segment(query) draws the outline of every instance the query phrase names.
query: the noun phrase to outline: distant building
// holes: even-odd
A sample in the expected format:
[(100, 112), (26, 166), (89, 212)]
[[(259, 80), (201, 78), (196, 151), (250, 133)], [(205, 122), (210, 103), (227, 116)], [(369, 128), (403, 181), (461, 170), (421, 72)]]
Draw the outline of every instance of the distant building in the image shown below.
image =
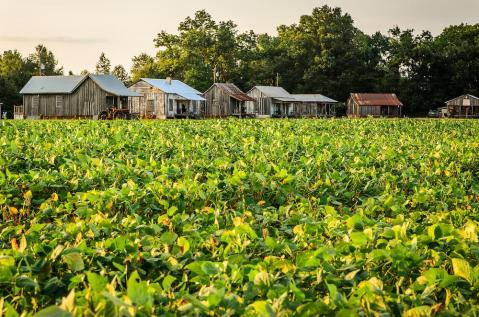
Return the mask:
[(15, 117), (31, 119), (50, 118), (97, 118), (100, 113), (107, 110), (112, 107), (120, 109), (128, 109), (134, 97), (138, 99), (141, 95), (131, 91), (120, 81), (116, 77), (109, 75), (87, 75), (83, 76), (33, 76), (20, 92), (23, 97), (23, 107), (15, 109)]
[(327, 117), (334, 116), (336, 112), (335, 107), (338, 102), (328, 97), (324, 96), (320, 94), (292, 94), (296, 101), (294, 107), (294, 112), (297, 116), (308, 117)]
[(253, 102), (254, 100), (235, 85), (231, 83), (214, 83), (203, 95), (206, 100), (206, 115), (209, 117), (217, 117), (236, 116), (240, 117), (247, 116), (253, 116), (254, 114), (252, 107), (248, 109), (245, 102)]
[(170, 118), (181, 118), (201, 116), (205, 115), (205, 100), (197, 90), (178, 80), (172, 80), (171, 78), (163, 79), (157, 79), (143, 78), (138, 82), (129, 88), (145, 97), (134, 103), (133, 108), (134, 112), (140, 113), (142, 117), (163, 119)]
[(255, 113), (259, 117), (279, 117), (293, 115), (294, 113), (294, 104), (296, 100), (293, 95), (292, 95), (284, 89), (280, 87), (270, 86), (254, 86), (247, 94), (256, 101), (248, 101), (246, 106), (247, 106), (248, 111)]
[(247, 94), (255, 100), (247, 102), (247, 109), (255, 113), (259, 117), (326, 117), (335, 115), (335, 107), (338, 102), (330, 98), (320, 94), (291, 94), (281, 87), (269, 86), (255, 86)]
[(347, 114), (351, 117), (365, 117), (369, 116), (378, 117), (401, 117), (403, 113), (403, 104), (395, 94), (372, 94), (352, 93), (347, 102)]
[(446, 106), (448, 110), (449, 117), (458, 118), (479, 118), (479, 98), (472, 95), (466, 94), (453, 99), (446, 102)]

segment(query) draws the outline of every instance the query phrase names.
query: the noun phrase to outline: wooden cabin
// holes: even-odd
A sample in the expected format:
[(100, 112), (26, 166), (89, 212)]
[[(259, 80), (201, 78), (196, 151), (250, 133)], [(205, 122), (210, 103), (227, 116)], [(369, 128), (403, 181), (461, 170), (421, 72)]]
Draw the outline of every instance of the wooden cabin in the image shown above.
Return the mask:
[(254, 99), (245, 93), (235, 85), (231, 83), (214, 83), (203, 95), (206, 100), (206, 116), (211, 117), (222, 117), (233, 116), (240, 117), (254, 116), (253, 108), (247, 109), (246, 102), (254, 102)]
[(143, 78), (138, 82), (130, 87), (131, 90), (140, 94), (145, 97), (134, 103), (133, 108), (136, 112), (140, 113), (142, 117), (163, 119), (170, 118), (183, 118), (205, 116), (205, 101), (200, 92), (180, 81), (169, 78), (165, 79), (157, 79)]
[(335, 116), (336, 112), (335, 109), (337, 101), (320, 94), (293, 94), (293, 96), (296, 101), (294, 105), (293, 113), (297, 116), (302, 117), (330, 117)]
[(254, 113), (260, 118), (277, 117), (285, 117), (294, 115), (294, 106), (296, 99), (291, 94), (281, 87), (269, 86), (256, 86), (247, 93), (247, 95), (255, 100), (246, 102), (247, 111)]
[(403, 104), (394, 93), (384, 94), (374, 94), (352, 93), (347, 103), (347, 114), (351, 117), (366, 117), (370, 116), (377, 117), (401, 117), (403, 112)]
[(84, 76), (38, 76), (32, 77), (19, 93), (23, 96), (23, 109), (15, 108), (15, 118), (37, 119), (60, 118), (86, 118), (97, 119), (100, 113), (114, 107), (120, 109), (128, 109), (134, 97), (139, 98), (142, 96), (127, 89), (122, 82), (115, 77), (110, 75), (86, 75)]
[(479, 118), (479, 98), (472, 95), (466, 94), (446, 102), (447, 111), (449, 117), (456, 118)]

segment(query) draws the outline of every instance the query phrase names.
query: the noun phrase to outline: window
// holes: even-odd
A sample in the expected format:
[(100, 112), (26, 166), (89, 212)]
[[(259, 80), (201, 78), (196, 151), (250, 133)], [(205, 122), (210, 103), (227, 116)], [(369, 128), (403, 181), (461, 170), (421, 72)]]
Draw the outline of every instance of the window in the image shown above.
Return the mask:
[(198, 102), (197, 101), (193, 101), (193, 113), (195, 113), (196, 115), (197, 111), (197, 104)]
[(39, 111), (40, 96), (38, 95), (36, 95), (32, 97), (32, 115), (37, 116)]
[(169, 110), (170, 112), (173, 111), (173, 99), (169, 99), (168, 102), (169, 100)]
[(108, 107), (113, 107), (117, 106), (117, 98), (114, 96), (107, 96), (106, 99), (106, 103)]
[(63, 96), (56, 96), (56, 113), (59, 114), (61, 113), (63, 106)]

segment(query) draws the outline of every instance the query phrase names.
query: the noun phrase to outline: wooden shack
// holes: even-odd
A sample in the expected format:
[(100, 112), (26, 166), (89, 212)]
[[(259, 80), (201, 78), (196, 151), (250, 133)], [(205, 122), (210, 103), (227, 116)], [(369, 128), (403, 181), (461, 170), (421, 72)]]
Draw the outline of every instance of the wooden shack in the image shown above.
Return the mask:
[(303, 117), (331, 117), (336, 115), (335, 107), (338, 102), (330, 98), (320, 94), (293, 94), (294, 99), (296, 100), (294, 104), (293, 112), (296, 116)]
[(134, 111), (140, 113), (142, 117), (163, 119), (170, 118), (181, 118), (205, 116), (205, 100), (197, 90), (178, 80), (172, 80), (171, 78), (163, 79), (142, 78), (142, 79), (130, 87), (131, 90), (140, 94), (145, 98), (135, 102), (133, 106)]
[(401, 117), (403, 112), (403, 104), (394, 93), (385, 94), (357, 93), (352, 93), (347, 102), (347, 114), (351, 117), (366, 117), (370, 116), (377, 117)]
[(466, 94), (453, 99), (446, 102), (446, 106), (448, 110), (448, 116), (454, 118), (479, 118), (479, 98), (469, 94)]
[(109, 75), (87, 75), (83, 76), (38, 76), (32, 77), (19, 93), (23, 96), (23, 109), (17, 108), (15, 114), (16, 118), (36, 119), (61, 118), (86, 118), (97, 119), (100, 113), (114, 107), (120, 109), (128, 109), (132, 101), (132, 98), (139, 98), (142, 96), (127, 89), (116, 77)]
[(246, 107), (246, 101), (254, 102), (253, 98), (249, 96), (234, 84), (230, 83), (214, 83), (203, 95), (206, 100), (206, 115), (209, 117), (223, 117), (232, 116), (241, 117), (254, 116), (254, 112)]
[(291, 94), (281, 87), (269, 86), (256, 86), (247, 93), (247, 95), (255, 100), (246, 102), (247, 111), (254, 113), (260, 118), (275, 117), (285, 117), (294, 115), (294, 106), (296, 99)]

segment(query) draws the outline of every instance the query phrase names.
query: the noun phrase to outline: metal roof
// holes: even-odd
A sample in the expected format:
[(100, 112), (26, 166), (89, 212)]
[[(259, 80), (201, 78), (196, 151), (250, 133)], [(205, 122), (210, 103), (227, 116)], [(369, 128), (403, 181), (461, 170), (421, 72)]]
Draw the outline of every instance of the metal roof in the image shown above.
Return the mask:
[(88, 75), (100, 88), (109, 93), (117, 96), (130, 97), (141, 97), (144, 95), (137, 93), (130, 90), (118, 79), (114, 76), (110, 75)]
[(291, 97), (284, 98), (281, 97), (277, 98), (272, 98), (275, 100), (283, 102), (293, 102), (298, 101), (294, 98), (289, 98)]
[(87, 75), (83, 76), (33, 76), (20, 92), (20, 94), (72, 94), (87, 78), (91, 78), (101, 89), (113, 95), (129, 97), (141, 97), (142, 95), (131, 91), (123, 85), (124, 84), (115, 77), (111, 75)]
[(450, 103), (459, 99), (464, 99), (466, 96), (470, 98), (470, 99), (474, 99), (479, 100), (479, 98), (473, 95), (469, 94), (465, 94), (447, 101), (444, 103)]
[(354, 102), (360, 106), (403, 106), (402, 102), (398, 99), (397, 95), (392, 93), (388, 94), (375, 94), (365, 93), (367, 94), (361, 93), (351, 93), (351, 97)]
[(88, 76), (33, 76), (27, 83), (20, 92), (20, 94), (69, 94), (73, 92)]
[(198, 101), (203, 101), (207, 100), (202, 97), (200, 92), (188, 85), (178, 80), (171, 80), (171, 84), (165, 79), (160, 79), (142, 78), (141, 80), (162, 91), (169, 94), (176, 94), (181, 96), (189, 100)]
[(299, 101), (302, 102), (308, 102), (327, 103), (335, 103), (339, 102), (323, 95), (319, 94), (293, 94), (294, 98)]
[(294, 99), (294, 97), (282, 87), (270, 86), (256, 86), (252, 89), (256, 88), (261, 92), (268, 97), (275, 98), (290, 98)]
[(254, 101), (254, 98), (250, 97), (234, 84), (232, 83), (216, 83), (211, 87), (217, 86), (217, 87), (225, 92), (231, 97), (240, 101)]

